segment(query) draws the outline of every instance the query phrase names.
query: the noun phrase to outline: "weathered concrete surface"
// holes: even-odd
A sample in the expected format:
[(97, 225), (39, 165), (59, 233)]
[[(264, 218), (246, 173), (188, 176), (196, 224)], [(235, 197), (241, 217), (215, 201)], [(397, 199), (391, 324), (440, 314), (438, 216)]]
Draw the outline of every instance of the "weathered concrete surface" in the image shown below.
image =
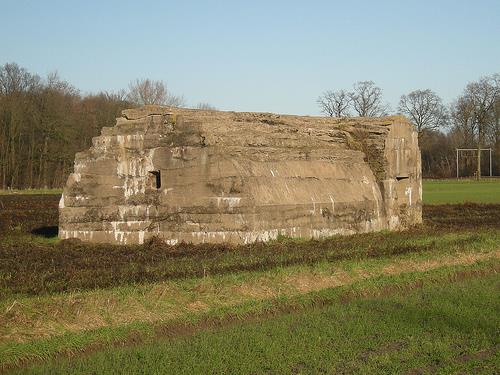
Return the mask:
[(125, 110), (114, 127), (103, 128), (101, 136), (94, 138), (90, 150), (76, 154), (74, 172), (69, 177), (60, 202), (60, 239), (78, 238), (84, 241), (135, 244), (156, 236), (171, 244), (179, 242), (220, 242), (245, 243), (270, 240), (280, 235), (312, 238), (386, 229), (397, 230), (421, 222), (421, 164), (416, 132), (404, 117), (338, 119), (319, 117), (305, 117), (259, 113), (242, 113), (177, 109), (155, 106), (148, 106), (137, 109)]

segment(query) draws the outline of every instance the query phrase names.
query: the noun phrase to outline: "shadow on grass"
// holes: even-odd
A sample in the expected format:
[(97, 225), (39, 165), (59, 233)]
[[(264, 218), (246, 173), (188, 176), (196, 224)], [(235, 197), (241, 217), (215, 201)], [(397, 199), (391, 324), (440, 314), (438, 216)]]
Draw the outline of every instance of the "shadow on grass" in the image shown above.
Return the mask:
[(44, 226), (46, 227), (41, 227), (33, 229), (31, 232), (31, 234), (39, 236), (46, 238), (53, 238), (58, 236), (58, 226)]

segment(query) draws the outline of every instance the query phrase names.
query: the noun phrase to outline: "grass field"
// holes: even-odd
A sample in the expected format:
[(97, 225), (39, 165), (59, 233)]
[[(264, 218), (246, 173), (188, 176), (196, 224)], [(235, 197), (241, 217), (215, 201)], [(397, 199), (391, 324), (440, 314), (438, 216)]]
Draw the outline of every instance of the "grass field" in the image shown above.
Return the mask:
[(457, 180), (455, 179), (451, 180), (423, 180), (423, 200), (425, 204), (444, 204), (448, 203), (452, 204), (468, 202), (483, 203), (500, 203), (500, 179), (484, 179), (480, 181), (469, 179)]
[(24, 189), (20, 190), (18, 189), (8, 190), (4, 190), (0, 189), (0, 195), (11, 195), (15, 194), (20, 195), (58, 195), (62, 194), (63, 189)]
[(500, 283), (492, 264), (481, 264), (453, 271), (447, 270), (374, 280), (347, 288), (327, 289), (293, 302), (305, 306), (294, 312), (284, 311), (248, 321), (240, 320), (221, 327), (206, 327), (196, 332), (186, 330), (175, 337), (160, 338), (134, 347), (108, 348), (84, 357), (32, 367), (22, 372), (30, 374), (115, 374), (119, 368), (120, 373), (170, 374), (338, 374), (454, 373), (487, 374), (499, 373), (500, 367), (498, 330), (500, 326), (498, 290)]
[(500, 204), (424, 205), (424, 224), (404, 232), (383, 232), (313, 241), (282, 239), (270, 243), (243, 246), (182, 244), (171, 246), (153, 241), (142, 246), (109, 246), (56, 241), (58, 195), (3, 195), (0, 199), (0, 372), (41, 373), (237, 373), (499, 373), (498, 350), (499, 312)]

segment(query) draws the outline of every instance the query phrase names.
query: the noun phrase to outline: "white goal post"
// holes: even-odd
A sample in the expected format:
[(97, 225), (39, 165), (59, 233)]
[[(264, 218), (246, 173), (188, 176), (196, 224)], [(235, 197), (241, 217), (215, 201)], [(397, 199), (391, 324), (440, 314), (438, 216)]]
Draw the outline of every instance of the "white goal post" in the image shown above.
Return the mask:
[[(459, 178), (459, 152), (462, 151), (476, 151), (477, 153), (478, 149), (476, 148), (457, 148), (456, 151), (456, 177)], [(489, 151), (489, 167), (490, 177), (492, 177), (492, 149), (490, 148), (483, 148), (479, 150), (482, 151)]]

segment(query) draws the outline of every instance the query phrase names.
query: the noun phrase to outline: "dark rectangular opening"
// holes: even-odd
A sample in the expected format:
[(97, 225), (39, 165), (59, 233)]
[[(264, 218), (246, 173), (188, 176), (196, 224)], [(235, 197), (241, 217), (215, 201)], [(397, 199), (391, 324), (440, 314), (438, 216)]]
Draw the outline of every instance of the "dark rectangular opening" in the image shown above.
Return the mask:
[(156, 189), (160, 189), (161, 187), (161, 171), (159, 170), (155, 170), (157, 171), (150, 171), (149, 173), (153, 174), (155, 177), (155, 185)]
[(398, 181), (402, 180), (407, 179), (410, 177), (408, 176), (397, 176), (396, 179)]

